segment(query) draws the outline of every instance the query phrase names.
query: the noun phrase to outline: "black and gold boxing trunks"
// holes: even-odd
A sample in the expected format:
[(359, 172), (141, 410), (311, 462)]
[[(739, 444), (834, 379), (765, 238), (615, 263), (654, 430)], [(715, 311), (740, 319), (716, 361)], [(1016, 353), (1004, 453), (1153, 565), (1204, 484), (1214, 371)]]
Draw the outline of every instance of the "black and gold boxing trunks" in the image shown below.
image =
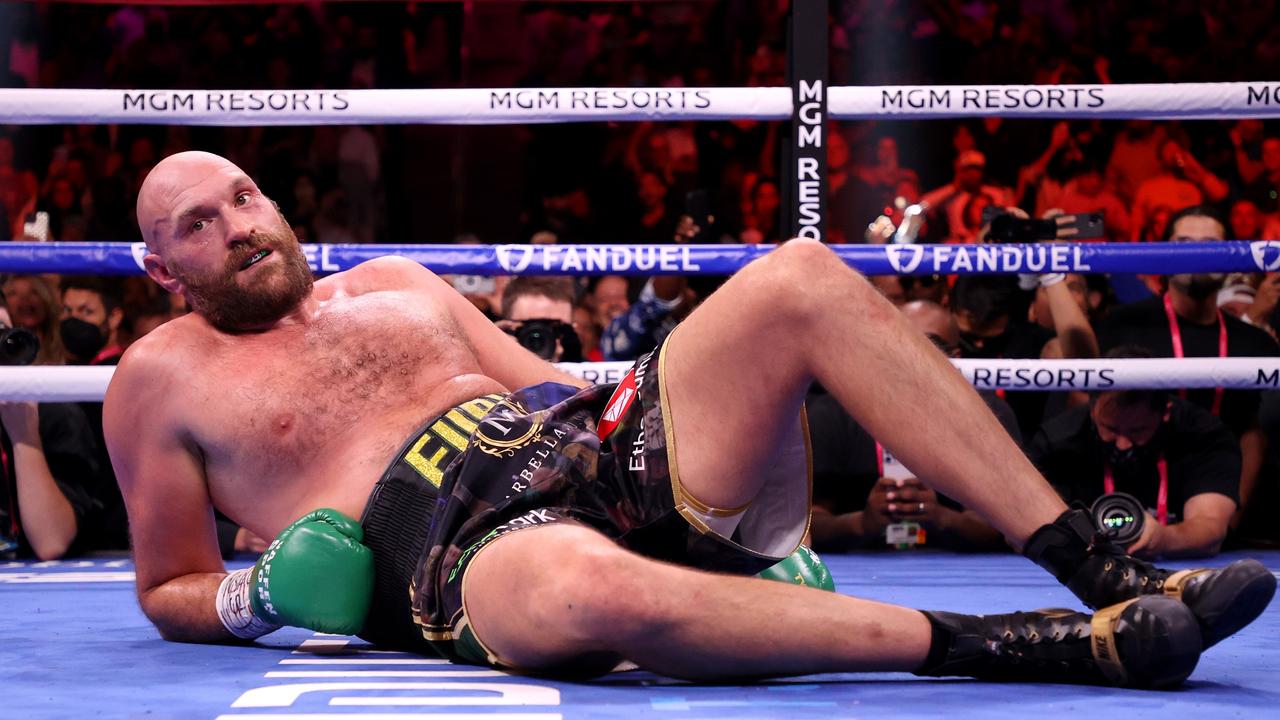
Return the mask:
[(580, 388), (548, 382), (503, 395), (490, 395), (465, 402), (425, 424), (404, 447), (374, 489), (364, 515), (365, 542), (374, 552), (377, 575), (374, 603), (361, 636), (379, 645), (439, 654), (450, 659), (481, 664), (501, 664), (473, 634), (465, 617), (461, 583), (472, 560), (496, 538), (524, 529), (562, 522), (587, 525), (641, 555), (698, 568), (754, 575), (793, 551), (808, 525), (808, 455), (803, 423), (797, 423), (797, 446), (784, 456), (792, 458), (797, 490), (785, 512), (763, 512), (778, 540), (762, 544), (718, 535), (691, 514), (668, 455), (669, 423), (662, 406), (661, 347), (639, 359), (621, 383)]

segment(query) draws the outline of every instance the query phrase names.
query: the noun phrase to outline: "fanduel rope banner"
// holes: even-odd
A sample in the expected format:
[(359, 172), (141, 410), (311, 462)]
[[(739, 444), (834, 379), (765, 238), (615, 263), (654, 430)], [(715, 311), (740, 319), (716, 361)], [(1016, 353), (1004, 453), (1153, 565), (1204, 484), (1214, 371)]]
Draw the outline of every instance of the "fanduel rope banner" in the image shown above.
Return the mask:
[[(735, 88), (731, 87), (650, 88), (501, 88), (495, 89), (287, 90), (0, 89), (0, 117), (6, 125), (98, 123), (229, 126), (380, 124), (507, 124), (588, 121), (757, 119), (783, 121), (796, 115), (802, 102), (788, 87)], [(889, 117), (929, 119), (979, 116), (1065, 118), (1235, 119), (1245, 117), (1280, 118), (1280, 82), (1261, 82), (1034, 86), (1026, 85), (825, 87), (822, 96), (832, 119), (882, 119)]]
[[(846, 263), (868, 275), (954, 275), (1055, 272), (1169, 274), (1203, 272), (1280, 272), (1280, 241), (1225, 241), (1185, 243), (1067, 243), (974, 245), (829, 245)], [(380, 256), (397, 255), (411, 259), (439, 273), (494, 275), (578, 275), (631, 274), (656, 275), (728, 275), (773, 249), (774, 245), (451, 245), (303, 244), (303, 251), (312, 270), (320, 274), (339, 272)], [(146, 247), (139, 243), (77, 242), (0, 242), (0, 272), (127, 275), (142, 274)]]
[(787, 211), (784, 226), (788, 229), (788, 236), (824, 240), (826, 235), (828, 169), (824, 136), (826, 131), (828, 70), (827, 40), (829, 32), (827, 24), (827, 4), (808, 0), (792, 0), (788, 58), (793, 110), (788, 149), (782, 153), (784, 183), (783, 194)]
[[(952, 361), (974, 387), (981, 390), (1038, 391), (1104, 391), (1144, 388), (1174, 389), (1220, 387), (1251, 390), (1280, 388), (1280, 358), (1171, 358), (1165, 359), (1081, 360), (957, 360)], [(0, 401), (101, 402), (115, 366), (40, 366), (36, 367), (0, 367)], [(629, 362), (558, 364), (562, 370), (593, 383), (619, 382), (633, 365)]]

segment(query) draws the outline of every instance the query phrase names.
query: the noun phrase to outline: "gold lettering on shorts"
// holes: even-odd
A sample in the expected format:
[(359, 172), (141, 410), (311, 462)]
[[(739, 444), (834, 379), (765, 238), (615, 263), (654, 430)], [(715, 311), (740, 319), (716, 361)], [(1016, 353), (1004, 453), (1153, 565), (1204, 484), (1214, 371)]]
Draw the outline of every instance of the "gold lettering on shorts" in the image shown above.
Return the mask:
[(425, 479), (436, 487), (441, 487), (444, 471), (456, 455), (468, 447), (470, 435), (476, 430), (478, 420), (502, 398), (498, 395), (491, 395), (472, 400), (449, 411), (426, 428), (402, 458)]

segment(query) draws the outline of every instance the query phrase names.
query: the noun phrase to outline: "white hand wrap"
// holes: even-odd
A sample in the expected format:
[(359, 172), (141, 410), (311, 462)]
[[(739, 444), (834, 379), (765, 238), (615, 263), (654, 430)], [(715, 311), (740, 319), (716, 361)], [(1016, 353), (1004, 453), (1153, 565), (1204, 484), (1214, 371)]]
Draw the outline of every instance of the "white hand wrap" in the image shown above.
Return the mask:
[(245, 568), (228, 574), (220, 584), (215, 601), (217, 613), (222, 623), (230, 633), (241, 639), (251, 640), (276, 630), (281, 626), (267, 622), (255, 615), (250, 602), (252, 587), (252, 568)]

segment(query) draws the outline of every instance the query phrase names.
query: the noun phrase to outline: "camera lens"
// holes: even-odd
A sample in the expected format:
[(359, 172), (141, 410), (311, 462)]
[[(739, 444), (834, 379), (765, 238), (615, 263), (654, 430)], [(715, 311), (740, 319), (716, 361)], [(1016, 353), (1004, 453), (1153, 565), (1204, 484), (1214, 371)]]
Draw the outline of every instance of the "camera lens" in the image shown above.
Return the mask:
[(39, 340), (34, 334), (19, 328), (0, 328), (0, 366), (15, 366), (28, 365), (34, 361), (39, 351)]
[(1091, 511), (1095, 524), (1103, 534), (1118, 544), (1127, 545), (1138, 539), (1141, 535), (1145, 519), (1145, 511), (1141, 503), (1131, 495), (1117, 492), (1104, 495), (1093, 503)]
[(551, 324), (544, 321), (525, 321), (516, 331), (516, 338), (520, 345), (542, 358), (548, 360), (553, 360), (556, 352), (556, 333)]

